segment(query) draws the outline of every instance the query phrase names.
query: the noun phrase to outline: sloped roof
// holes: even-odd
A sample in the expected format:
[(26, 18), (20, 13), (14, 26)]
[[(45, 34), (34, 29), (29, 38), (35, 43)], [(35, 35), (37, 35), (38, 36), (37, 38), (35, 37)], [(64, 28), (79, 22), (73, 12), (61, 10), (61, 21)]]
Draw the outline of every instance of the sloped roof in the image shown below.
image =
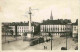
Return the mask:
[(45, 25), (49, 24), (47, 25), (58, 24), (64, 24), (62, 25), (69, 23), (71, 23), (71, 21), (67, 19), (68, 20), (61, 20), (57, 19), (59, 20), (44, 20), (41, 24)]
[(78, 25), (78, 23), (72, 23), (72, 25)]
[(78, 18), (75, 23), (72, 23), (72, 25), (78, 25)]
[[(29, 24), (29, 23), (17, 22), (11, 22), (13, 23), (9, 23), (5, 24), (7, 23), (1, 23), (4, 25), (15, 26), (15, 25), (20, 26), (28, 26)], [(31, 25), (34, 26), (33, 22)]]

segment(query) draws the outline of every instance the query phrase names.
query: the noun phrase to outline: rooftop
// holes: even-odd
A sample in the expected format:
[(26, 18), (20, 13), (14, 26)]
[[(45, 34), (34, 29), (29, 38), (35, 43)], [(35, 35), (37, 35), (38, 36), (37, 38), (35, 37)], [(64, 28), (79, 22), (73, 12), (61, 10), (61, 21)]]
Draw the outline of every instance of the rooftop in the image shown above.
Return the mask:
[(71, 20), (67, 19), (63, 20), (64, 19), (52, 20), (48, 20), (50, 19), (46, 20), (42, 20), (44, 21), (40, 24), (48, 25), (47, 24), (51, 25), (52, 24), (64, 24), (62, 25), (66, 24), (71, 23)]
[[(22, 26), (28, 26), (30, 24), (27, 22), (13, 22), (11, 23), (1, 23), (4, 25), (15, 26), (15, 25)], [(32, 23), (31, 25), (33, 26), (35, 24)]]

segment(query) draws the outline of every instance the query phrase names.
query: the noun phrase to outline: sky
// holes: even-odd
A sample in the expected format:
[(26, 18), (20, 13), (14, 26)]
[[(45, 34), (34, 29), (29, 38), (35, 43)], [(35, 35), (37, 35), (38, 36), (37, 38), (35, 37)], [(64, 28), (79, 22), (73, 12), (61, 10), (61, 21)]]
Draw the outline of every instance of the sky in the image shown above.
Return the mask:
[(33, 8), (32, 9), (32, 21), (38, 22), (42, 22), (42, 20), (45, 20), (50, 19), (51, 11), (52, 11), (53, 18), (54, 20), (57, 19), (71, 19), (72, 22), (75, 22), (77, 18), (78, 19), (80, 17), (79, 13), (80, 14), (79, 10), (80, 12), (80, 5), (79, 7), (80, 1), (80, 0), (0, 0), (0, 21), (3, 22), (22, 22), (20, 21), (24, 22), (22, 21), (28, 21), (29, 19), (29, 13), (28, 15), (29, 7)]

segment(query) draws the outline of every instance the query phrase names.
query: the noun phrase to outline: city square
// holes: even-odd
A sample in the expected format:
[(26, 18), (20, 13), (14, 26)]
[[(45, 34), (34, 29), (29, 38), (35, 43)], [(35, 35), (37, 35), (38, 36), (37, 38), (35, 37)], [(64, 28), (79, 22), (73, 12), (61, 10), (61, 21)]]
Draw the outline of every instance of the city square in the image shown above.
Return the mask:
[(29, 8), (29, 16), (30, 14), (29, 22), (25, 23), (26, 22), (19, 22), (15, 23), (17, 22), (9, 23), (2, 23), (3, 27), (2, 25), (2, 33), (3, 31), (2, 36), (2, 50), (78, 50), (78, 18), (75, 23), (72, 23), (71, 20), (67, 19), (64, 20), (62, 19), (55, 20), (53, 19), (52, 10), (51, 13), (50, 19), (46, 20), (42, 20), (44, 21), (41, 23), (35, 22), (31, 22), (31, 13), (32, 15), (31, 10), (31, 8)]
[[(17, 40), (16, 41), (13, 41), (13, 40), (8, 43), (8, 42), (7, 43), (4, 43), (2, 44), (2, 50), (51, 50), (51, 41), (48, 42), (44, 42), (36, 45), (38, 45), (30, 46), (30, 42), (27, 41), (24, 41), (21, 39), (21, 37), (17, 38)], [(61, 50), (61, 47), (66, 47), (66, 38), (65, 37), (53, 37), (53, 41), (52, 41), (52, 50)], [(73, 38), (70, 37), (67, 39), (67, 48), (68, 50), (75, 50), (76, 47), (78, 46), (78, 43), (74, 41), (73, 41)], [(44, 49), (44, 46), (47, 46), (47, 49)], [(10, 40), (10, 39), (7, 39), (7, 40)], [(18, 39), (19, 39), (19, 40)]]
[[(37, 0), (33, 2), (32, 1), (32, 0), (28, 1), (30, 0), (25, 0), (23, 1), (19, 1), (15, 2), (17, 1), (12, 2), (12, 1), (9, 2), (5, 1), (7, 5), (4, 6), (9, 6), (9, 8), (7, 7), (2, 7), (4, 8), (3, 11), (4, 11), (3, 13), (4, 21), (2, 18), (1, 29), (2, 29), (1, 32), (2, 33), (1, 36), (2, 40), (1, 38), (2, 44), (2, 50), (78, 50), (78, 19), (79, 15), (78, 15), (79, 13), (77, 8), (78, 4), (78, 1), (70, 1), (69, 3), (69, 0), (63, 1), (64, 0), (60, 1), (56, 1), (58, 2), (51, 0), (52, 1), (47, 0), (47, 3), (46, 0), (38, 2)], [(19, 2), (19, 4), (17, 7), (17, 2)], [(77, 4), (76, 5), (74, 4), (73, 3), (73, 2)], [(73, 7), (74, 5), (75, 7)], [(76, 11), (75, 9), (76, 8)]]

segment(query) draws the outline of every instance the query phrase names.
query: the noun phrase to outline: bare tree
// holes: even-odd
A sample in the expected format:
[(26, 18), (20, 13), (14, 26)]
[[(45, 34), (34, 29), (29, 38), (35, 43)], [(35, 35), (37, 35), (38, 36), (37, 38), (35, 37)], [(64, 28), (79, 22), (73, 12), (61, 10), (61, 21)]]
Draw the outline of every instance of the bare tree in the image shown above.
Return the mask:
[(7, 37), (9, 32), (10, 34), (10, 29), (12, 28), (7, 25), (3, 25), (2, 28), (2, 32), (6, 34), (4, 35), (5, 37), (5, 43), (6, 41), (6, 35)]

